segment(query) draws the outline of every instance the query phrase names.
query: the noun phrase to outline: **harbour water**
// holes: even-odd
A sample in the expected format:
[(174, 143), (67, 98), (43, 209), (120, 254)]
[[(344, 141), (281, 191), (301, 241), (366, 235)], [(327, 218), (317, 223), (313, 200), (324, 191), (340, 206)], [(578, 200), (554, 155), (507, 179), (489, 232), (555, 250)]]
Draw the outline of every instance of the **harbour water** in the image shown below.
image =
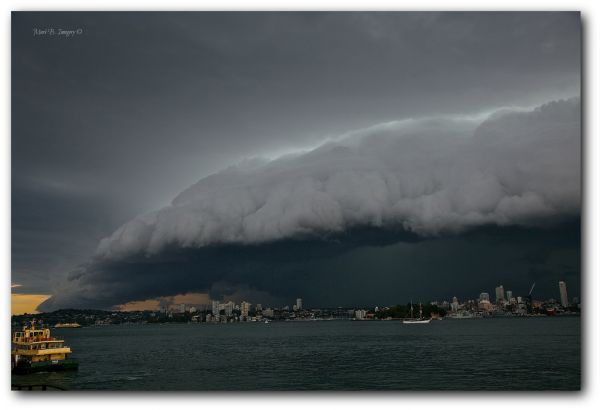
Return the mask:
[(63, 337), (81, 363), (78, 371), (12, 376), (13, 385), (46, 384), (70, 390), (322, 390), (576, 390), (580, 388), (581, 368), (580, 317), (532, 317), (434, 321), (426, 325), (404, 325), (398, 321), (299, 321), (262, 323), (210, 324), (116, 325), (53, 330), (53, 336)]

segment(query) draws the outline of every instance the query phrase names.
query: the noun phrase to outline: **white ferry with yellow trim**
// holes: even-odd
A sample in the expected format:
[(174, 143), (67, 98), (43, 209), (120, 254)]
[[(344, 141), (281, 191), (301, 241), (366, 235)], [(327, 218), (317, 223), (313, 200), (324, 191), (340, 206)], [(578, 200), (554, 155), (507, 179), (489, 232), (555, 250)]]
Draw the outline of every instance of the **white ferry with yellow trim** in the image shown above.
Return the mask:
[(64, 345), (64, 341), (50, 336), (50, 329), (46, 328), (37, 329), (34, 320), (29, 327), (26, 324), (21, 331), (14, 332), (12, 338), (11, 361), (12, 373), (21, 374), (45, 371), (74, 370), (78, 368), (78, 360), (69, 358), (69, 356), (72, 352), (70, 347)]

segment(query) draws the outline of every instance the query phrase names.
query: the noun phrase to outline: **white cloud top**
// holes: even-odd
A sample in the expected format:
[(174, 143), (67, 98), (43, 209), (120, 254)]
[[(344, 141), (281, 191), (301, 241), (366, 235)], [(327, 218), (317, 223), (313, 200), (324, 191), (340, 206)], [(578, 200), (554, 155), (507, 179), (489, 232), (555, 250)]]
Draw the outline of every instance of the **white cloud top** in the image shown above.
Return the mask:
[(361, 227), (378, 227), (411, 231), (422, 236), (436, 236), (490, 224), (527, 226), (544, 224), (580, 212), (580, 100), (576, 99), (554, 101), (529, 111), (504, 109), (483, 119), (463, 118), (433, 118), (393, 122), (358, 131), (309, 151), (269, 161), (253, 160), (224, 170), (201, 180), (177, 196), (168, 207), (138, 217), (127, 223), (99, 244), (96, 255), (102, 259), (118, 259), (139, 253), (156, 254), (167, 246), (194, 247), (226, 243), (260, 243), (301, 236), (318, 237)]

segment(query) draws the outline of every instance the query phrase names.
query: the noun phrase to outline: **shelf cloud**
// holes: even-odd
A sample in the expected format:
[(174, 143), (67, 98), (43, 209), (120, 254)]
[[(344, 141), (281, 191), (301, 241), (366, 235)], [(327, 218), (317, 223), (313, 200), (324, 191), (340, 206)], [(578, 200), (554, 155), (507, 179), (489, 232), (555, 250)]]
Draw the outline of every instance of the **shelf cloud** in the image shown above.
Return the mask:
[[(202, 179), (175, 197), (169, 206), (134, 218), (100, 242), (93, 258), (75, 271), (40, 308), (50, 310), (62, 307), (87, 306), (106, 307), (131, 301), (195, 291), (210, 292), (213, 287), (251, 285), (259, 291), (275, 293), (277, 273), (286, 270), (276, 266), (280, 257), (287, 265), (290, 260), (318, 259), (319, 255), (340, 254), (359, 247), (386, 243), (434, 241), (449, 236), (455, 237), (484, 227), (511, 228), (546, 228), (579, 216), (581, 203), (581, 134), (579, 98), (549, 102), (533, 109), (502, 109), (485, 116), (445, 116), (395, 121), (348, 133), (313, 149), (284, 156), (273, 160), (251, 159)], [(362, 239), (357, 242), (350, 241), (350, 232), (359, 232)], [(258, 253), (273, 261), (258, 263)], [(286, 281), (295, 281), (292, 274)]]

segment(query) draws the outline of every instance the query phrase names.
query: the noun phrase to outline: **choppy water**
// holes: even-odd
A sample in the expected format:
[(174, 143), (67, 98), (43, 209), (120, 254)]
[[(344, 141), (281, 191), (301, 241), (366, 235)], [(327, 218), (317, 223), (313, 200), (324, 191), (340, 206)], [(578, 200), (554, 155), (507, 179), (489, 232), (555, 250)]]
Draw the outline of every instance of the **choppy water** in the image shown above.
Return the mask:
[(405, 325), (396, 321), (336, 321), (245, 323), (221, 325), (203, 324), (127, 325), (52, 330), (54, 335), (64, 337), (80, 361), (80, 369), (76, 372), (46, 373), (12, 377), (13, 383), (25, 384), (46, 383), (69, 389), (150, 390), (427, 390), (435, 389), (482, 390), (571, 390), (580, 388), (580, 319), (576, 317), (552, 317), (548, 318), (514, 318), (435, 321), (428, 325)]

